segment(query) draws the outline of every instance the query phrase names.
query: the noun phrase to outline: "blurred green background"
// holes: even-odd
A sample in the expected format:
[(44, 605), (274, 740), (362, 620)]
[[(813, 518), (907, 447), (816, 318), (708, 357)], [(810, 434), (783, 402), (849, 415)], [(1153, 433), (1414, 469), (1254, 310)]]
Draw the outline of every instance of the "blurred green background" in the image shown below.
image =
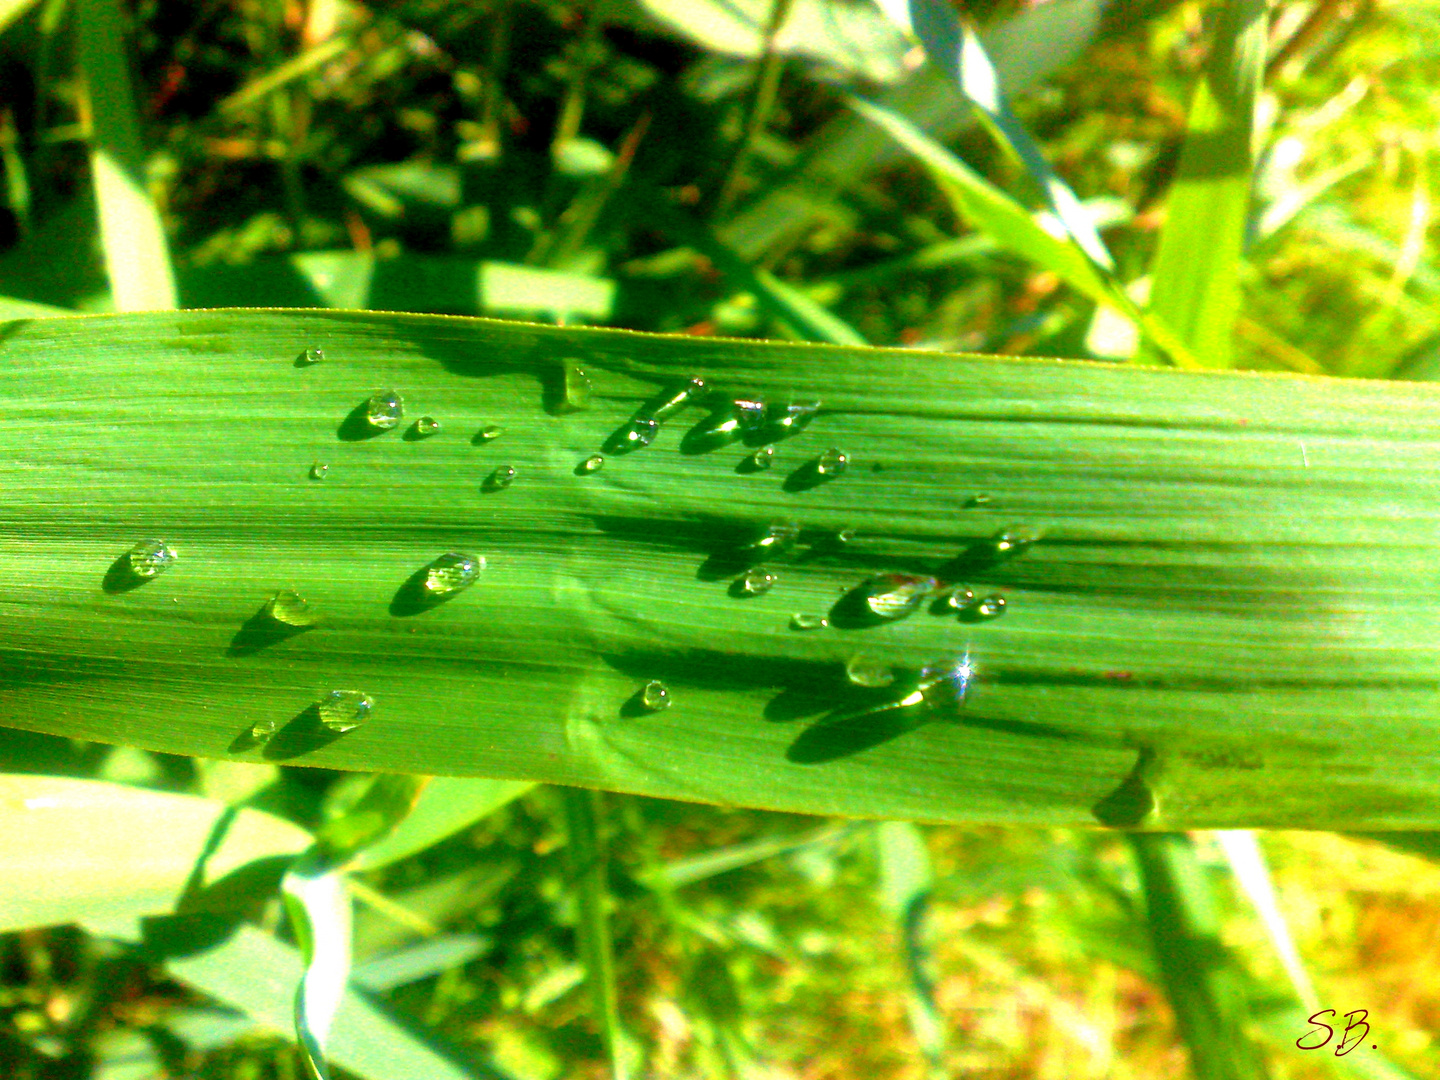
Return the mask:
[[(849, 103), (855, 94), (930, 132), (973, 170), (1032, 210), (1043, 206), (1033, 169), (989, 130), (881, 7), (847, 0), (602, 0), (595, 3), (305, 0), (0, 1), (0, 317), (165, 306), (290, 306), (348, 307), (517, 318), (690, 334), (801, 339), (1057, 357), (1129, 358), (1138, 348), (1131, 324), (982, 222), (962, 221), (930, 171)], [(355, 976), (396, 1019), (385, 1037), (439, 1047), (458, 1075), (519, 1077), (1020, 1078), (1440, 1076), (1440, 868), (1375, 840), (1319, 833), (1133, 838), (1113, 834), (838, 822), (608, 795), (583, 814), (566, 793), (540, 787), (506, 800), (421, 852), (356, 873)], [(1241, 291), (1229, 362), (1243, 368), (1427, 380), (1440, 370), (1440, 284), (1431, 247), (1440, 6), (1420, 0), (1285, 0), (1271, 7), (1242, 262), (1228, 266)], [(1081, 199), (1132, 298), (1143, 300), (1219, 7), (1162, 0), (967, 4), (1023, 127)], [(285, 1026), (288, 984), (276, 1019), (245, 1004), (247, 990), (163, 947), (90, 929), (26, 929), (0, 937), (0, 1069), (13, 1078), (286, 1078), (304, 1075)], [(314, 830), (355, 806), (369, 779), (307, 769), (203, 762), (0, 730), (0, 764), (10, 773), (83, 777), (252, 806)], [(1297, 1049), (1316, 1009), (1367, 1010), (1373, 1054)], [(244, 913), (283, 937), (275, 872)], [(105, 183), (97, 148), (135, 166), (144, 184)], [(377, 1066), (342, 1062), (335, 1075), (413, 1076), (380, 1049)], [(615, 952), (612, 976), (587, 926), (607, 915)]]

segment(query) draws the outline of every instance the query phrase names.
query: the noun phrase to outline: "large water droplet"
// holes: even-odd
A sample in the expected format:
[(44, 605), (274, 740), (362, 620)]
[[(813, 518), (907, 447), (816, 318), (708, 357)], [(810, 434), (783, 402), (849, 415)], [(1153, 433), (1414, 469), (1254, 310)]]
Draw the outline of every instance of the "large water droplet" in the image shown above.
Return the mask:
[(756, 568), (750, 570), (738, 580), (737, 591), (744, 596), (757, 596), (767, 592), (778, 582), (778, 575), (771, 571)]
[(158, 575), (175, 562), (178, 557), (177, 552), (162, 540), (147, 540), (138, 543), (128, 551), (125, 558), (128, 571), (137, 578), (150, 579)]
[(486, 491), (496, 491), (510, 487), (516, 476), (516, 469), (512, 466), (504, 465), (495, 469), (485, 480), (483, 486)]
[(324, 480), (329, 470), (329, 465), (324, 463), (317, 462), (312, 465), (309, 471), (309, 478), (313, 480)]
[(379, 430), (388, 430), (398, 426), (403, 416), (403, 400), (398, 392), (391, 390), (377, 391), (368, 401), (365, 410), (365, 419), (370, 426)]
[(844, 473), (848, 467), (849, 461), (848, 456), (836, 448), (829, 448), (815, 461), (815, 471), (821, 478), (832, 479)]
[(936, 590), (938, 583), (936, 578), (896, 573), (889, 573), (874, 576), (859, 586), (854, 595), (863, 603), (868, 611), (879, 618), (895, 620), (909, 615), (921, 605), (925, 598)]
[(305, 348), (300, 358), (301, 362), (307, 365), (320, 363), (326, 358), (322, 347), (315, 346)]
[(374, 700), (370, 695), (359, 691), (345, 690), (333, 690), (318, 702), (319, 719), (323, 726), (333, 732), (341, 733), (353, 730), (368, 718), (374, 707)]
[(742, 432), (750, 432), (758, 430), (765, 423), (766, 403), (763, 397), (756, 395), (748, 395), (732, 399), (733, 416)]
[(447, 552), (429, 565), (423, 584), (426, 594), (432, 598), (446, 597), (472, 585), (486, 567), (486, 558), (459, 552)]
[(789, 625), (791, 629), (797, 631), (809, 631), (823, 629), (830, 625), (827, 617), (821, 615), (801, 613), (792, 614)]
[(553, 411), (564, 414), (583, 410), (589, 408), (592, 388), (591, 381), (578, 360), (572, 358), (559, 361), (561, 369), (558, 395), (554, 403)]
[(428, 415), (420, 417), (415, 423), (414, 428), (415, 435), (421, 437), (427, 437), (438, 433), (441, 429), (441, 423), (434, 417)]
[(643, 687), (640, 693), (640, 703), (643, 708), (653, 712), (669, 707), (672, 702), (671, 694), (667, 686), (659, 680), (652, 680)]
[(974, 679), (976, 672), (967, 652), (961, 659), (929, 663), (921, 670), (918, 683), (918, 690), (926, 703), (936, 710), (953, 711), (963, 706)]
[(255, 721), (249, 730), (250, 738), (255, 741), (263, 741), (273, 736), (278, 726), (276, 720), (267, 718)]
[(306, 601), (296, 590), (280, 590), (267, 602), (266, 611), (270, 618), (287, 626), (296, 627), (307, 627), (316, 624), (317, 617)]
[(684, 407), (699, 400), (706, 392), (708, 387), (704, 379), (696, 377), (688, 380), (682, 385), (671, 390), (648, 406), (643, 412), (658, 422), (662, 423), (681, 411)]
[(892, 684), (895, 679), (895, 671), (890, 665), (866, 656), (855, 656), (846, 665), (846, 677), (851, 684), (867, 688), (881, 688)]

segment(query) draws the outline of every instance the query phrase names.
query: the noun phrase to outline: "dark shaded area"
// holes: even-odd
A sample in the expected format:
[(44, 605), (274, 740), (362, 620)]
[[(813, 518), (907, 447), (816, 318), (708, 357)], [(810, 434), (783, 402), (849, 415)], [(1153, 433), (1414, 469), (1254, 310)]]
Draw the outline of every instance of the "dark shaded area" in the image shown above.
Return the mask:
[(626, 719), (633, 719), (654, 714), (662, 710), (651, 709), (643, 703), (644, 688), (643, 686), (621, 705), (619, 715)]
[(343, 419), (337, 428), (337, 436), (341, 441), (352, 442), (364, 441), (384, 434), (391, 429), (377, 427), (369, 422), (368, 415), (370, 398), (368, 395)]
[(713, 407), (709, 416), (693, 425), (682, 437), (679, 446), (680, 453), (692, 456), (703, 455), (743, 440), (744, 433), (732, 407), (729, 402), (719, 407)]
[(934, 719), (933, 711), (923, 704), (900, 706), (892, 704), (878, 704), (870, 708), (833, 715), (815, 723), (799, 735), (787, 750), (786, 759), (797, 764), (821, 764), (872, 749), (920, 727)]
[(821, 472), (819, 465), (820, 457), (818, 456), (801, 465), (788, 474), (782, 485), (783, 490), (792, 493), (807, 491), (838, 479), (845, 474), (843, 469), (840, 473), (829, 475)]
[(1121, 828), (1138, 826), (1155, 807), (1154, 795), (1144, 778), (1144, 773), (1154, 758), (1154, 751), (1147, 747), (1140, 749), (1136, 762), (1131, 771), (1116, 789), (1092, 807), (1092, 813), (1101, 824), (1112, 827)]
[(293, 366), (297, 368), (308, 368), (316, 365), (319, 361), (313, 361), (308, 357), (309, 349), (301, 351), (294, 361)]
[(270, 615), (270, 602), (266, 601), (239, 629), (233, 637), (226, 651), (227, 656), (238, 657), (251, 655), (263, 649), (287, 640), (314, 628), (313, 624), (309, 626), (296, 626), (281, 622)]
[(143, 577), (134, 573), (127, 553), (118, 557), (107, 570), (102, 580), (101, 586), (104, 592), (111, 595), (127, 592), (156, 580), (160, 575), (158, 574), (152, 577)]
[(432, 432), (424, 432), (420, 430), (420, 421), (416, 420), (406, 427), (402, 435), (402, 439), (407, 442), (417, 442), (424, 441), (433, 437), (440, 432), (436, 431)]
[(267, 741), (263, 753), (264, 758), (274, 761), (288, 760), (314, 752), (343, 737), (346, 732), (337, 732), (325, 726), (321, 721), (318, 703), (312, 703), (276, 731)]

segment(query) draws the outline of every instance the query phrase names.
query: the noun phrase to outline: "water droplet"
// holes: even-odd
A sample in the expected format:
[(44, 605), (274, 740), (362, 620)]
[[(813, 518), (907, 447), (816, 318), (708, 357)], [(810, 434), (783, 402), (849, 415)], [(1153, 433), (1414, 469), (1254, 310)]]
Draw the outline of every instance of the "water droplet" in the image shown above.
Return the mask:
[(746, 596), (756, 596), (767, 592), (778, 582), (778, 575), (771, 571), (757, 568), (749, 571), (739, 579), (738, 591)]
[(888, 573), (871, 577), (857, 589), (855, 595), (862, 600), (869, 612), (881, 618), (893, 620), (909, 615), (919, 607), (927, 595), (932, 594), (939, 584), (935, 578), (895, 573)]
[(253, 723), (249, 731), (251, 739), (255, 741), (264, 741), (271, 737), (277, 729), (277, 722), (273, 719), (261, 719)]
[(640, 693), (640, 704), (649, 711), (658, 711), (669, 707), (672, 702), (671, 694), (667, 686), (659, 680), (652, 680), (643, 687)]
[(681, 411), (685, 406), (697, 401), (706, 393), (708, 386), (704, 379), (696, 377), (690, 379), (649, 406), (643, 413), (662, 423)]
[(1020, 528), (1013, 528), (998, 532), (986, 544), (993, 559), (1000, 560), (1013, 558), (1023, 553), (1037, 541), (1038, 535), (1031, 530)]
[(484, 557), (458, 552), (448, 552), (435, 560), (429, 565), (423, 584), (426, 594), (432, 598), (446, 597), (474, 584), (487, 565)]
[(819, 400), (802, 400), (792, 402), (780, 409), (771, 411), (770, 418), (771, 426), (775, 428), (779, 438), (797, 434), (804, 429), (817, 414), (820, 407)]
[(616, 434), (612, 441), (615, 445), (611, 448), (620, 452), (642, 448), (650, 445), (658, 435), (660, 426), (657, 420), (648, 416), (640, 416), (631, 421)]
[(800, 536), (800, 527), (793, 523), (770, 524), (761, 536), (741, 549), (740, 554), (757, 562), (788, 553), (798, 541)]
[(961, 585), (954, 588), (946, 597), (946, 605), (954, 611), (962, 611), (972, 605), (976, 599), (976, 595), (969, 587)]
[(440, 422), (434, 417), (427, 415), (422, 417), (415, 422), (414, 428), (416, 436), (427, 437), (433, 435), (439, 432), (441, 428)]
[(740, 430), (747, 432), (758, 430), (764, 424), (766, 412), (766, 403), (763, 397), (756, 395), (734, 398), (732, 404), (733, 416)]
[(488, 425), (480, 430), (477, 434), (477, 438), (484, 442), (492, 441), (497, 438), (503, 433), (503, 429), (496, 425)]
[(391, 390), (383, 390), (375, 393), (366, 404), (365, 419), (373, 427), (380, 430), (388, 430), (397, 426), (403, 416), (403, 400), (397, 391)]
[(857, 530), (853, 528), (842, 528), (834, 533), (834, 542), (836, 546), (844, 547), (852, 543), (856, 538), (857, 534)]
[(963, 705), (975, 678), (976, 670), (970, 660), (968, 650), (961, 659), (927, 664), (920, 672), (918, 689), (924, 701), (934, 709), (948, 711), (958, 710)]
[(374, 699), (369, 695), (360, 691), (335, 690), (328, 693), (317, 705), (321, 724), (332, 732), (341, 733), (353, 730), (368, 718), (374, 707)]
[(307, 627), (315, 624), (317, 618), (306, 600), (293, 590), (280, 590), (268, 601), (266, 611), (270, 618), (285, 625), (295, 627)]
[(325, 358), (323, 347), (313, 346), (305, 349), (301, 356), (302, 362), (306, 364), (316, 364), (322, 362)]
[(765, 446), (757, 449), (744, 460), (748, 471), (759, 471), (768, 469), (772, 466), (775, 455), (775, 450), (773, 446)]
[(553, 411), (564, 414), (583, 410), (589, 408), (592, 386), (590, 379), (578, 361), (574, 359), (564, 359), (560, 361), (561, 369), (559, 392)]
[(851, 684), (867, 688), (878, 688), (888, 686), (895, 681), (895, 670), (889, 665), (865, 656), (858, 656), (851, 659), (846, 665), (846, 677)]
[(327, 475), (329, 468), (328, 464), (316, 462), (310, 467), (309, 474), (309, 478), (313, 480), (323, 480)]
[(798, 631), (809, 631), (823, 629), (829, 625), (828, 617), (812, 614), (798, 613), (792, 615), (790, 621), (790, 629)]
[(504, 465), (495, 469), (484, 481), (484, 490), (493, 491), (501, 490), (510, 486), (516, 477), (516, 469), (512, 466)]
[(849, 462), (848, 456), (835, 448), (831, 448), (822, 453), (815, 463), (815, 471), (820, 477), (831, 478), (838, 477), (847, 469)]
[(965, 504), (966, 508), (974, 508), (987, 505), (991, 502), (991, 495), (980, 493), (982, 494), (976, 494), (967, 499)]
[(968, 608), (964, 613), (967, 617), (973, 620), (988, 620), (997, 618), (1004, 614), (1007, 604), (1005, 597), (997, 595), (990, 595), (980, 600)]
[(178, 557), (177, 552), (165, 542), (158, 540), (147, 540), (136, 544), (126, 555), (126, 563), (131, 574), (138, 578), (147, 579), (153, 578), (169, 567)]
[(602, 454), (597, 453), (589, 456), (580, 464), (580, 471), (584, 473), (593, 473), (599, 470), (604, 466), (605, 460)]

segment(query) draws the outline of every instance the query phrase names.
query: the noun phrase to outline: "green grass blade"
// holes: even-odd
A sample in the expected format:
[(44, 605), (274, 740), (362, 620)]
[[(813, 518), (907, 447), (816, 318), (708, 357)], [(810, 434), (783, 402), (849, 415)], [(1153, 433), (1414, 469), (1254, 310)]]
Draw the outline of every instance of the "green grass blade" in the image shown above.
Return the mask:
[(896, 933), (903, 953), (908, 985), (906, 1003), (911, 1028), (928, 1065), (929, 1075), (938, 1079), (949, 1075), (945, 1065), (946, 1037), (945, 1020), (936, 1000), (930, 950), (925, 939), (926, 917), (933, 884), (933, 868), (924, 834), (917, 826), (908, 822), (887, 822), (877, 825), (874, 834), (879, 857), (881, 906), (896, 922)]
[(1140, 869), (1150, 928), (1163, 983), (1188, 1047), (1195, 1080), (1260, 1080), (1267, 1075), (1259, 1054), (1244, 1029), (1248, 1017), (1243, 991), (1243, 975), (1221, 941), (1219, 911), (1204, 869), (1195, 856), (1191, 840), (1183, 834), (1139, 833), (1129, 838)]
[[(1200, 827), (1406, 828), (1440, 826), (1439, 591), (1432, 476), (1440, 472), (1440, 390), (1433, 386), (670, 337), (427, 316), (323, 311), (181, 312), (7, 322), (0, 348), (13, 385), (26, 387), (0, 431), (0, 479), (9, 500), (0, 540), (0, 714), (10, 726), (188, 755), (374, 771), (525, 779), (822, 814), (935, 820)], [(668, 422), (655, 445), (580, 476), (575, 468), (660, 389), (694, 375), (730, 392), (824, 401), (803, 434), (778, 441), (774, 470), (737, 472), (748, 446), (680, 452), (699, 409)], [(952, 574), (1009, 599), (1004, 619), (969, 624), (925, 609), (897, 622), (793, 632), (792, 613), (846, 614), (836, 599), (879, 571)], [(808, 531), (809, 554), (774, 563), (781, 581), (766, 595), (735, 599), (725, 560), (767, 524), (792, 519)], [(979, 671), (963, 712), (892, 709), (924, 666), (968, 651)], [(430, 608), (411, 606), (408, 581), (446, 550), (472, 551), (490, 560), (474, 587)], [(382, 386), (402, 391), (410, 418), (433, 414), (444, 426), (433, 438), (404, 438), (404, 428), (356, 439), (355, 409)], [(177, 563), (138, 588), (114, 569), (132, 544), (152, 537), (176, 546)], [(989, 567), (956, 558), (1012, 524), (1043, 531), (1026, 555)], [(333, 689), (372, 694), (374, 713), (353, 732), (324, 730), (316, 705)], [(552, 414), (560, 357), (579, 358), (594, 384), (589, 410)], [(893, 699), (850, 686), (844, 667), (858, 652), (899, 670)], [(265, 605), (282, 588), (307, 597), (319, 622), (305, 630), (272, 626)], [(811, 462), (830, 446), (851, 456), (845, 475), (814, 487)], [(668, 710), (635, 713), (636, 691), (657, 678), (672, 691)], [(492, 492), (482, 482), (500, 464), (518, 470), (513, 486)], [(826, 549), (826, 530), (856, 528), (851, 545)], [(304, 348), (323, 347), (323, 363), (296, 366)], [(278, 731), (258, 742), (251, 728), (272, 719)]]
[(1107, 271), (1113, 269), (1113, 260), (1072, 189), (1051, 169), (1042, 152), (1011, 109), (998, 74), (974, 25), (946, 0), (909, 0), (911, 22), (930, 60), (951, 75), (999, 142), (1022, 164), (1066, 232), (1091, 261)]
[(609, 919), (609, 894), (606, 852), (600, 830), (601, 803), (598, 792), (567, 787), (559, 790), (564, 803), (567, 826), (567, 860), (570, 881), (578, 900), (578, 921), (576, 930), (595, 1009), (595, 1020), (609, 1060), (609, 1074), (612, 1080), (624, 1080), (629, 1074), (627, 1040), (620, 1022), (614, 958)]
[(431, 777), (413, 808), (386, 836), (360, 850), (347, 866), (352, 871), (375, 870), (399, 861), (428, 848), (494, 812), (529, 790), (533, 785), (526, 782), (469, 778)]
[(323, 1052), (349, 979), (351, 952), (351, 904), (343, 872), (329, 868), (328, 859), (304, 857), (282, 880), (282, 895), (289, 920), (299, 946), (304, 967), (294, 993), (294, 1025), (307, 1075), (317, 1080), (328, 1080), (329, 1074)]
[(121, 311), (169, 309), (177, 305), (174, 277), (160, 215), (147, 190), (144, 155), (124, 47), (127, 39), (118, 0), (76, 0), (74, 13), (79, 56), (89, 100), (91, 136), (91, 160), (105, 261), (116, 309)]
[(1264, 70), (1267, 18), (1265, 0), (1225, 0), (1214, 32), (1211, 56), (1193, 97), (1177, 178), (1166, 200), (1166, 217), (1155, 262), (1149, 311), (1171, 328), (1206, 367), (1229, 367), (1233, 361), (1232, 335), (1241, 300), (1241, 276), (1251, 192), (1256, 105)]
[(184, 899), (194, 898), (260, 860), (294, 856), (310, 845), (309, 833), (287, 821), (253, 809), (234, 810), (211, 800), (102, 782), (29, 775), (0, 775), (0, 828), (7, 840), (0, 847), (0, 929), (8, 930), (98, 918), (121, 920), (170, 912)]

